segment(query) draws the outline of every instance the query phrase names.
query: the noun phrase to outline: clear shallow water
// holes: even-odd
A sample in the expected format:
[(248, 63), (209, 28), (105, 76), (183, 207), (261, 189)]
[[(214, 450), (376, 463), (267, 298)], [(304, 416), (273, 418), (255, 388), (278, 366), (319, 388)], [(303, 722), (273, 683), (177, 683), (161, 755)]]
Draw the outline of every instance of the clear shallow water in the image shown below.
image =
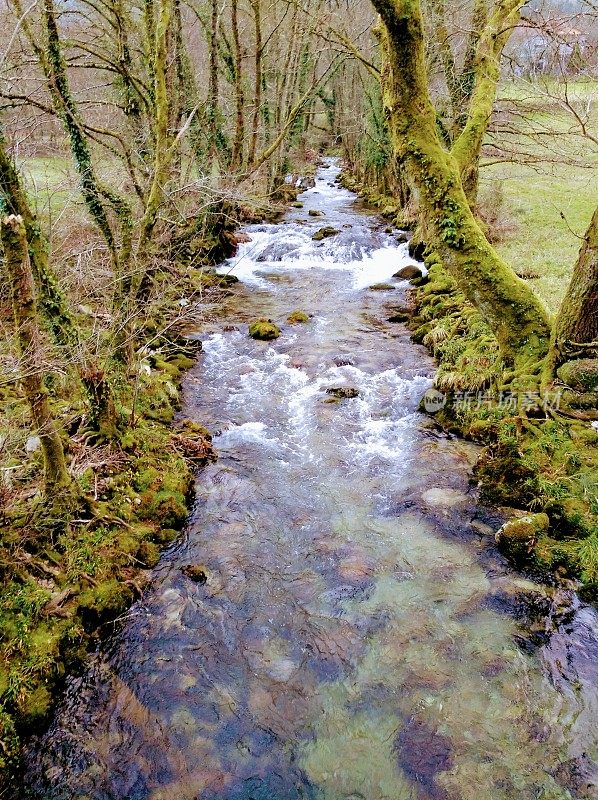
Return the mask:
[[(249, 226), (250, 241), (224, 269), (243, 278), (226, 317), (204, 333), (204, 355), (186, 380), (186, 414), (215, 430), (220, 459), (198, 477), (196, 506), (185, 535), (162, 557), (145, 598), (132, 609), (120, 634), (91, 661), (88, 673), (71, 683), (50, 733), (30, 748), (28, 788), (32, 797), (146, 800), (552, 800), (594, 797), (590, 774), (598, 706), (595, 686), (596, 612), (577, 605), (545, 622), (545, 590), (512, 573), (492, 547), (492, 513), (478, 507), (469, 479), (476, 448), (441, 434), (416, 408), (434, 373), (431, 360), (402, 327), (385, 322), (390, 306), (403, 304), (406, 285), (390, 278), (410, 258), (376, 218), (354, 207), (354, 197), (334, 184), (339, 171), (333, 161), (320, 171), (316, 187), (302, 196), (306, 208), (289, 213), (284, 224)], [(271, 345), (247, 338), (246, 321), (265, 314), (282, 325), (283, 336)], [(327, 387), (357, 387), (360, 397), (330, 404)], [(190, 563), (206, 566), (207, 584), (192, 583), (181, 570)], [(314, 315), (307, 325), (287, 326), (286, 316), (298, 307)], [(317, 244), (310, 237), (325, 224), (340, 229), (339, 236)], [(369, 285), (390, 280), (394, 290), (370, 291)], [(325, 210), (326, 217), (309, 218), (308, 208)]]

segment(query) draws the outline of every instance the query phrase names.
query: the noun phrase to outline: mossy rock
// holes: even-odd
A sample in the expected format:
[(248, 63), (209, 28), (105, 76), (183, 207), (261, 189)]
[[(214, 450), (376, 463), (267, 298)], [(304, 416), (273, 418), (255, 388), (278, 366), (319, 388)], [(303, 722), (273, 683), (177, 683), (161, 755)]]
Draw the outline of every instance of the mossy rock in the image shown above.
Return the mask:
[(558, 368), (557, 373), (560, 380), (571, 388), (581, 392), (593, 392), (598, 390), (598, 359), (579, 359), (566, 362)]
[(163, 547), (168, 545), (175, 541), (179, 535), (179, 531), (172, 528), (160, 528), (154, 532), (152, 537), (155, 542)]
[(303, 203), (299, 201), (294, 201), (296, 202), (291, 203), (291, 205), (293, 208), (300, 209), (304, 208), (304, 203)]
[(353, 399), (359, 397), (360, 393), (358, 389), (353, 387), (331, 387), (326, 390), (326, 393), (331, 396), (338, 399)]
[(108, 580), (93, 588), (87, 590), (80, 594), (78, 608), (84, 629), (88, 632), (92, 632), (101, 625), (115, 620), (129, 607), (133, 599), (133, 594), (129, 587), (115, 580)]
[(524, 563), (529, 560), (540, 537), (548, 531), (550, 524), (548, 515), (544, 513), (529, 514), (507, 522), (496, 533), (496, 541), (500, 549), (516, 563)]
[(332, 227), (323, 227), (312, 236), (313, 241), (323, 241), (324, 239), (332, 237), (337, 235), (341, 232), (339, 230)]
[(227, 288), (235, 284), (239, 283), (239, 279), (235, 276), (230, 274), (219, 274), (211, 270), (199, 272), (195, 280), (196, 284), (203, 289), (218, 288)]
[(160, 551), (158, 547), (155, 543), (148, 541), (142, 541), (138, 549), (136, 557), (146, 568), (152, 568), (157, 565), (160, 559)]
[(370, 291), (394, 291), (396, 287), (390, 284), (386, 283), (378, 283), (368, 287)]
[(299, 310), (294, 310), (287, 318), (287, 322), (290, 324), (301, 324), (309, 322), (310, 318), (310, 315), (303, 311)]
[(309, 209), (308, 214), (312, 217), (320, 217), (324, 216), (324, 212), (314, 209)]
[(165, 528), (180, 529), (184, 526), (188, 515), (188, 510), (185, 502), (185, 498), (181, 493), (165, 490), (161, 490), (155, 493), (142, 515), (143, 518), (153, 520)]
[(262, 318), (249, 323), (249, 336), (255, 340), (268, 341), (277, 339), (281, 334), (281, 332), (277, 325), (273, 323), (270, 319)]

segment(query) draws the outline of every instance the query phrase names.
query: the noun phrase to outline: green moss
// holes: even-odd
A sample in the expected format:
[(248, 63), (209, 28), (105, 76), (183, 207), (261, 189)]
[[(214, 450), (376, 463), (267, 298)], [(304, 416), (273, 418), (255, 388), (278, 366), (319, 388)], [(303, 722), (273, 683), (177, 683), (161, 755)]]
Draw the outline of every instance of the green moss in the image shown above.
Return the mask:
[(287, 322), (290, 324), (300, 324), (309, 322), (310, 318), (309, 314), (303, 311), (299, 310), (294, 310), (287, 318)]
[(558, 377), (564, 383), (574, 389), (581, 392), (594, 392), (598, 390), (598, 359), (579, 359), (577, 360), (569, 361), (560, 366), (557, 372)]
[(530, 559), (541, 535), (546, 533), (549, 528), (549, 517), (544, 513), (530, 514), (510, 521), (504, 524), (496, 534), (496, 540), (501, 550), (518, 564), (522, 564)]
[(184, 495), (178, 492), (173, 492), (166, 489), (162, 489), (152, 494), (150, 498), (146, 508), (142, 510), (142, 518), (152, 520), (166, 528), (181, 529), (186, 522), (188, 511)]
[(258, 340), (269, 341), (276, 339), (281, 335), (280, 329), (269, 319), (265, 318), (261, 318), (254, 321), (249, 324), (249, 336), (254, 339)]
[(154, 542), (144, 541), (140, 545), (137, 554), (137, 558), (145, 567), (150, 568), (154, 567), (159, 562), (160, 556), (160, 550)]
[(48, 719), (52, 705), (52, 695), (48, 688), (43, 685), (38, 685), (32, 692), (28, 693), (19, 705), (18, 715), (20, 726), (27, 731), (34, 731), (44, 724)]
[(113, 579), (104, 582), (97, 586), (82, 592), (79, 598), (79, 612), (84, 628), (87, 632), (95, 630), (102, 625), (115, 620), (126, 610), (131, 603), (133, 598), (131, 588)]

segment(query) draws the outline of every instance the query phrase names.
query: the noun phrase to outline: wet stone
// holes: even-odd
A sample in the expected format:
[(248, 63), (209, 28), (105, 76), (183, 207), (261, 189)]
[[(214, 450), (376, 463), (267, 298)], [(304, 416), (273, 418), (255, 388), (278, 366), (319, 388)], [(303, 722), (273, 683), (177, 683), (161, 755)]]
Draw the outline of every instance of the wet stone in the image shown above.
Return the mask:
[(201, 585), (205, 585), (208, 580), (208, 572), (207, 568), (201, 565), (187, 565), (182, 568), (182, 573), (192, 581)]
[(360, 392), (357, 388), (351, 387), (331, 387), (326, 389), (326, 393), (338, 399), (353, 399), (359, 397)]
[(431, 800), (448, 800), (448, 795), (442, 788), (436, 785), (435, 778), (438, 773), (450, 770), (453, 766), (452, 749), (449, 739), (428, 726), (423, 722), (411, 719), (399, 733), (395, 741), (395, 748), (400, 766), (411, 779), (422, 786)]
[(422, 269), (413, 265), (409, 265), (402, 268), (395, 273), (394, 273), (393, 277), (403, 280), (410, 280), (423, 277), (423, 273)]
[(315, 241), (321, 241), (327, 238), (333, 237), (340, 233), (338, 229), (331, 227), (323, 227), (313, 235), (312, 239)]

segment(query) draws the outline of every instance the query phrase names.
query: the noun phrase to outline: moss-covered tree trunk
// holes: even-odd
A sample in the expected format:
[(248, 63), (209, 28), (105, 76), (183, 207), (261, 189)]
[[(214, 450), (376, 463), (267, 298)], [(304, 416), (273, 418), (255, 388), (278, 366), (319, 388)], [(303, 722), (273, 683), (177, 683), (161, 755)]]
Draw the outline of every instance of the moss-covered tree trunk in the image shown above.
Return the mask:
[(45, 371), (32, 271), (29, 259), (27, 235), (23, 219), (17, 215), (4, 215), (0, 221), (0, 240), (2, 244), (6, 272), (10, 283), (14, 321), (22, 367), (22, 385), (30, 409), (33, 425), (39, 437), (44, 460), (45, 492), (49, 499), (58, 500), (61, 491), (71, 486), (71, 479), (67, 469), (63, 445), (51, 411), (48, 395), (43, 378)]
[(444, 148), (437, 134), (436, 113), (430, 98), (425, 63), (423, 24), (419, 0), (372, 0), (385, 25), (388, 61), (385, 79), (385, 102), (395, 153), (406, 165), (419, 193), (420, 208), (429, 237), (444, 263), (467, 297), (480, 311), (497, 336), (504, 359), (524, 371), (532, 370), (547, 354), (550, 338), (550, 327), (543, 307), (528, 287), (498, 255), (487, 240), (474, 217), (462, 185), (460, 165)]
[(260, 120), (262, 109), (263, 59), (263, 44), (261, 10), (261, 0), (250, 0), (254, 18), (255, 44), (254, 73), (254, 105), (252, 123), (251, 137), (248, 160), (249, 165), (253, 163), (256, 155), (258, 139)]
[[(32, 210), (18, 173), (7, 151), (1, 129), (0, 132), (0, 215), (8, 214), (22, 219), (27, 239), (30, 265), (37, 293), (39, 309), (57, 345), (69, 349), (72, 357), (81, 345), (80, 332), (70, 311), (69, 305), (49, 262), (49, 244)], [(93, 360), (79, 370), (79, 375), (88, 396), (90, 407), (90, 425), (105, 438), (111, 438), (116, 432), (116, 411), (111, 387), (103, 372)]]
[[(463, 129), (453, 145), (452, 152), (459, 166), (464, 190), (472, 208), (475, 207), (478, 192), (479, 172), (479, 163), (484, 139), (490, 123), (496, 98), (500, 74), (501, 55), (520, 17), (520, 9), (525, 0), (499, 0), (494, 10), (481, 30), (472, 65), (466, 67), (467, 72), (463, 77), (462, 87), (472, 94), (463, 98), (463, 103), (470, 102)], [(483, 7), (477, 9), (478, 15), (483, 14)]]
[(243, 153), (245, 138), (245, 94), (243, 82), (243, 50), (241, 45), (238, 14), (238, 0), (231, 0), (231, 25), (234, 47), (234, 84), (236, 119), (231, 164), (232, 169), (239, 169), (243, 162)]
[(18, 173), (7, 150), (2, 130), (0, 130), (0, 213), (18, 216), (22, 218), (26, 230), (30, 260), (39, 296), (40, 309), (50, 329), (54, 339), (59, 346), (72, 347), (78, 344), (78, 332), (64, 295), (54, 274), (50, 268), (48, 256), (48, 244), (29, 203)]
[[(547, 364), (546, 377), (551, 380), (559, 368), (567, 363), (567, 374), (573, 377), (576, 371), (575, 361), (582, 361), (587, 363), (579, 364), (580, 370), (586, 372), (588, 368), (588, 360), (598, 359), (598, 206), (594, 213), (584, 239), (566, 295), (561, 306), (554, 326), (550, 354)], [(598, 360), (593, 372), (598, 373)]]

